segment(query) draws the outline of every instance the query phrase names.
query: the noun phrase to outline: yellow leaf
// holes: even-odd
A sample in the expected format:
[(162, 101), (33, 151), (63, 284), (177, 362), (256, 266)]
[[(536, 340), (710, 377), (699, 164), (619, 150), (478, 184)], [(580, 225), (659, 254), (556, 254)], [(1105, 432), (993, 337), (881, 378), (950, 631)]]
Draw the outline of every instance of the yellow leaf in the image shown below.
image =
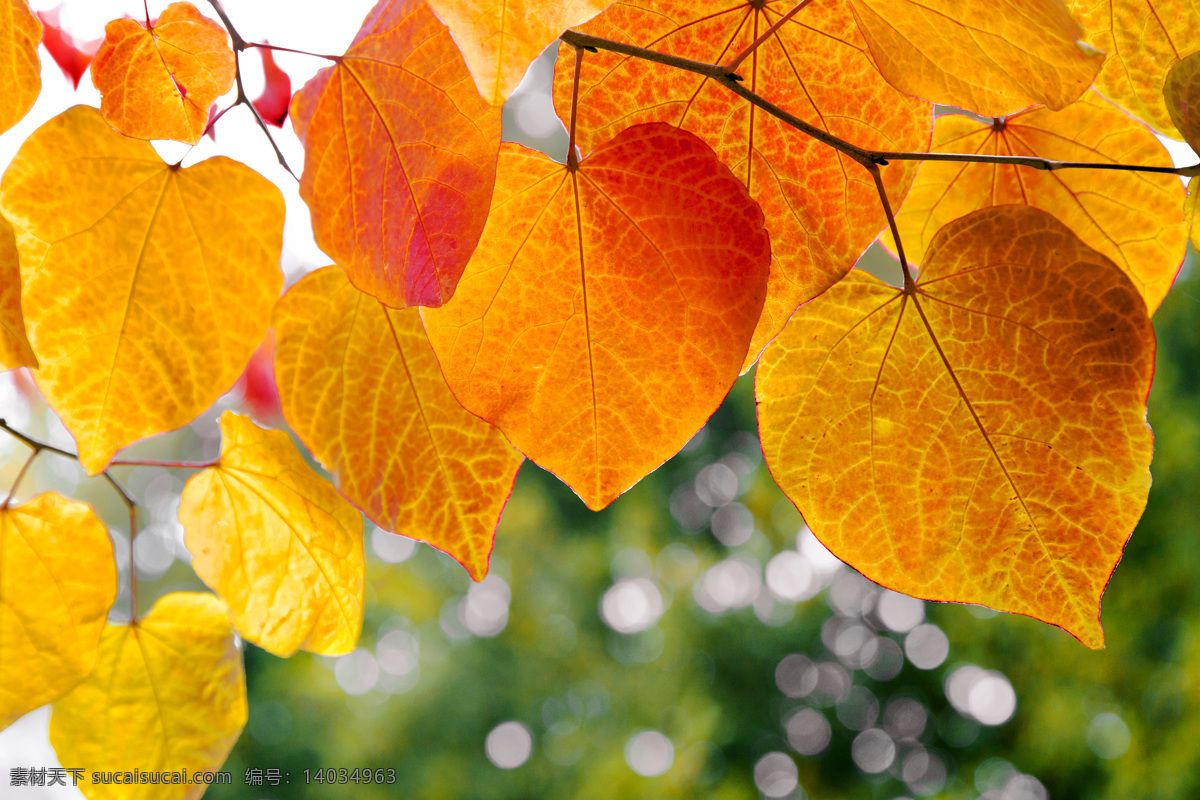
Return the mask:
[[(907, 257), (920, 264), (934, 233), (944, 225), (977, 209), (1017, 203), (1043, 209), (1064, 223), (1087, 244), (1118, 264), (1135, 281), (1152, 313), (1170, 289), (1186, 252), (1186, 233), (1177, 212), (1184, 192), (1178, 176), (1088, 169), (1044, 171), (1013, 165), (925, 161), (896, 218)], [(1036, 156), (1054, 160), (1172, 166), (1170, 155), (1150, 130), (1091, 91), (1079, 101), (1056, 113), (1040, 107), (992, 124), (961, 115), (944, 115), (936, 121), (932, 151), (1011, 156)]]
[(330, 655), (352, 651), (361, 630), (365, 567), (360, 514), (327, 482), (310, 469), (285, 432), (260, 429), (249, 419), (226, 412), (221, 416), (222, 450), (219, 464), (190, 478), (182, 494), (179, 517), (196, 574), (228, 603), (237, 630), (248, 640), (277, 655), (287, 656), (299, 649)]
[(1193, 177), (1190, 181), (1188, 187), (1189, 194), (1184, 203), (1185, 220), (1189, 230), (1193, 247), (1200, 253), (1200, 177)]
[(23, 284), (23, 303), (30, 341), (42, 367), (34, 375), (41, 392), (75, 438), (83, 467), (92, 475), (100, 473), (116, 451), (136, 440), (187, 424), (232, 386), (269, 328), (269, 317), (283, 280), (278, 268), (284, 208), (280, 191), (250, 168), (225, 158), (213, 158), (185, 170), (162, 163), (149, 143), (125, 138), (104, 124), (95, 108), (75, 107), (46, 123), (25, 142), (0, 183), (0, 208), (17, 228)]
[(1104, 54), (1079, 44), (1082, 30), (1060, 0), (989, 0), (985, 3), (948, 0), (851, 0), (856, 17), (882, 74), (900, 90), (937, 103), (953, 105), (990, 117), (1008, 114), (1039, 103), (1059, 110), (1074, 101), (1089, 87), (1104, 61)]
[(0, 215), (0, 369), (11, 369), (23, 366), (36, 368), (38, 364), (27, 337), (21, 305), (21, 284), (18, 249), (12, 225)]
[(1086, 42), (1109, 54), (1094, 86), (1106, 97), (1165, 135), (1178, 138), (1163, 98), (1162, 89), (1167, 73), (1182, 55), (1200, 50), (1200, 0), (1070, 0), (1070, 9), (1087, 32)]
[(0, 509), (0, 730), (24, 714), (66, 694), (93, 670), (109, 609), (117, 594), (117, 575), (112, 544), (107, 531), (88, 506), (48, 492), (17, 508)]
[(1164, 100), (1173, 123), (1184, 140), (1196, 151), (1200, 151), (1200, 52), (1196, 52), (1177, 62), (1168, 72), (1163, 89)]
[(236, 62), (224, 27), (201, 14), (190, 2), (171, 3), (149, 30), (134, 19), (122, 18), (107, 23), (105, 38), (91, 65), (93, 83), (102, 95), (101, 113), (105, 121), (127, 136), (144, 139), (173, 139), (190, 144), (197, 144), (206, 129), (210, 105), (235, 84)]
[[(195, 774), (219, 769), (234, 745), (247, 719), (246, 688), (241, 656), (222, 602), (210, 594), (175, 593), (162, 597), (148, 616), (129, 625), (108, 625), (104, 632), (96, 667), (90, 677), (53, 706), (48, 736), (61, 764), (87, 768), (79, 789), (91, 800), (174, 800), (199, 798), (207, 787)], [(188, 782), (169, 785), (128, 782), (117, 784), (92, 783), (92, 772), (126, 774), (136, 771), (182, 773), (185, 769)]]
[(1124, 273), (1047, 213), (1024, 205), (980, 210), (944, 227), (931, 244), (920, 282), (910, 294), (857, 270), (798, 311), (759, 363), (756, 390), (764, 458), (777, 482), (801, 512), (810, 528), (833, 553), (883, 586), (927, 599), (981, 604), (1055, 623), (1095, 649), (1104, 643), (1098, 614), (1101, 594), (1143, 509), (1149, 491), (1152, 435), (1144, 416), (1154, 365), (1154, 335), (1144, 300)]
[(523, 78), (530, 63), (564, 31), (587, 21), (610, 5), (613, 0), (429, 0), (429, 5), (451, 31), (482, 96), (495, 106), (501, 106)]
[(426, 542), (452, 555), (479, 581), (486, 575), (495, 529), (523, 458), (496, 428), (462, 408), (447, 386), (416, 309), (389, 309), (353, 287), (341, 269), (331, 266), (309, 275), (291, 288), (277, 306), (273, 322), (276, 333), (275, 368), (283, 415), (294, 432), (333, 475), (338, 488), (382, 528)]
[(0, 0), (0, 99), (0, 134), (12, 127), (30, 110), (39, 95), (41, 87), (39, 61), (37, 51), (42, 31), (41, 23), (29, 8), (26, 0)]

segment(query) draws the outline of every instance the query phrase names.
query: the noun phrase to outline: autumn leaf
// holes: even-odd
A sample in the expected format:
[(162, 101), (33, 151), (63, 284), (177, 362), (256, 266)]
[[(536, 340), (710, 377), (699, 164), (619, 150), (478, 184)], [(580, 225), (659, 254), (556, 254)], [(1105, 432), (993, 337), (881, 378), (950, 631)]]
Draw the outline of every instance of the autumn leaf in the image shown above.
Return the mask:
[[(700, 136), (748, 187), (764, 212), (774, 254), (767, 301), (742, 369), (748, 369), (769, 340), (780, 331), (795, 308), (841, 278), (886, 224), (873, 179), (859, 164), (763, 112), (707, 78), (605, 51), (585, 55), (579, 80), (577, 139), (584, 154), (633, 124), (656, 121), (669, 123)], [(895, 91), (879, 74), (846, 2), (818, 2), (803, 9), (765, 42), (739, 67), (743, 85), (808, 122), (860, 147), (896, 151), (923, 151), (929, 143), (930, 105)], [(791, 9), (793, 2), (727, 4), (712, 0), (668, 0), (653, 5), (616, 3), (580, 31), (707, 63), (727, 63)], [(570, 119), (574, 48), (563, 46), (556, 66), (554, 97), (561, 118)], [(883, 172), (886, 189), (894, 201), (902, 199), (916, 172), (916, 162), (894, 162)]]
[[(211, 594), (174, 593), (161, 597), (149, 615), (128, 625), (106, 625), (95, 670), (80, 686), (52, 706), (49, 740), (62, 764), (85, 765), (89, 779), (80, 782), (79, 788), (89, 800), (171, 800), (200, 798), (208, 785), (190, 782), (197, 773), (215, 771), (223, 764), (247, 720), (246, 687), (241, 655), (223, 604)], [(189, 783), (167, 785), (143, 783), (109, 784), (91, 782), (90, 772), (178, 772), (187, 771)]]
[(763, 303), (771, 248), (759, 210), (744, 188), (699, 138), (665, 124), (632, 127), (596, 150), (573, 171), (539, 153), (509, 143), (502, 147), (496, 196), (486, 230), (453, 301), (440, 309), (422, 311), (426, 329), (450, 388), (465, 407), (500, 428), (524, 455), (559, 476), (593, 509), (602, 508), (677, 451), (713, 413), (736, 379)]
[[(1012, 165), (953, 162), (925, 162), (897, 217), (906, 255), (920, 264), (936, 230), (971, 211), (990, 206), (1019, 203), (1043, 209), (1068, 226), (1088, 245), (1115, 262), (1135, 281), (1152, 314), (1169, 290), (1186, 252), (1186, 232), (1177, 212), (1184, 191), (1176, 175), (1081, 169), (1043, 171)], [(934, 133), (933, 151), (1008, 156), (1035, 156), (1055, 160), (1162, 166), (1172, 166), (1171, 157), (1150, 130), (1090, 91), (1079, 101), (1056, 113), (1040, 107), (990, 124), (962, 115), (939, 116)]]
[(263, 430), (248, 419), (226, 411), (221, 417), (222, 449), (219, 463), (189, 479), (182, 494), (179, 515), (195, 573), (227, 602), (237, 630), (248, 640), (278, 656), (290, 656), (299, 648), (326, 655), (349, 653), (357, 643), (362, 621), (364, 561), (361, 516), (330, 484), (310, 469), (285, 432)]
[(126, 138), (108, 128), (94, 109), (78, 106), (41, 126), (24, 144), (0, 182), (0, 210), (14, 223), (20, 251), (24, 310), (30, 341), (42, 367), (34, 374), (40, 390), (76, 440), (84, 469), (97, 475), (116, 451), (135, 440), (188, 424), (234, 383), (269, 326), (269, 315), (283, 280), (278, 268), (284, 205), (278, 189), (248, 167), (225, 158), (214, 158), (184, 169), (164, 164), (149, 143)]
[(72, 86), (77, 89), (82, 76), (86, 72), (103, 40), (99, 39), (83, 42), (78, 41), (59, 25), (59, 15), (61, 5), (47, 11), (40, 11), (36, 13), (43, 26), (42, 43), (65, 76), (72, 82)]
[(256, 48), (261, 55), (264, 78), (264, 87), (262, 93), (252, 102), (260, 116), (267, 122), (280, 128), (287, 116), (292, 93), (290, 76), (276, 64), (272, 50), (265, 48)]
[(1200, 151), (1200, 51), (1190, 55), (1176, 63), (1167, 74), (1164, 84), (1164, 100), (1173, 124), (1184, 140), (1196, 151)]
[(521, 81), (530, 63), (564, 31), (586, 22), (611, 4), (611, 0), (430, 0), (429, 5), (448, 27), (461, 50), (482, 96), (495, 106), (501, 106)]
[(1088, 43), (1107, 53), (1108, 57), (1094, 85), (1106, 97), (1165, 135), (1179, 138), (1163, 99), (1161, 87), (1169, 70), (1182, 56), (1200, 49), (1200, 0), (1069, 0), (1070, 9), (1086, 30)]
[(144, 139), (173, 139), (190, 144), (198, 143), (206, 127), (209, 109), (213, 102), (233, 87), (236, 70), (235, 58), (224, 29), (217, 23), (204, 16), (189, 2), (171, 3), (150, 29), (129, 18), (114, 19), (106, 27), (106, 36), (92, 63), (92, 80), (101, 95), (101, 113), (107, 123), (126, 136)]
[(1057, 111), (1075, 101), (1090, 85), (1104, 62), (1104, 54), (1078, 43), (1084, 32), (1060, 0), (993, 0), (967, 3), (951, 0), (850, 0), (860, 27), (883, 74), (897, 89), (938, 103), (957, 106), (988, 117), (1003, 116), (1039, 103)]
[(1188, 187), (1189, 194), (1184, 204), (1185, 223), (1188, 227), (1190, 238), (1195, 249), (1200, 252), (1200, 177), (1193, 177), (1190, 181)]
[(415, 309), (389, 309), (355, 289), (337, 267), (328, 267), (306, 277), (290, 289), (275, 309), (274, 326), (279, 340), (275, 364), (285, 420), (313, 454), (333, 475), (338, 489), (381, 528), (426, 542), (452, 555), (478, 581), (486, 575), (495, 529), (523, 459), (498, 430), (461, 407), (448, 388)]
[(17, 508), (0, 508), (0, 730), (26, 713), (66, 694), (88, 675), (95, 664), (108, 612), (117, 594), (117, 577), (112, 544), (106, 529), (86, 504), (69, 500), (48, 492)]
[(30, 10), (26, 0), (0, 0), (0, 96), (3, 100), (0, 104), (0, 134), (19, 122), (32, 107), (41, 90), (40, 66), (37, 51), (42, 32), (41, 24)]
[(319, 72), (292, 98), (292, 123), (306, 150), (300, 192), (311, 211), (317, 244), (343, 268), (356, 288), (393, 307), (441, 305), (451, 296), (482, 231), (494, 185), (501, 126), (500, 109), (489, 106), (479, 95), (460, 53), (446, 28), (420, 0), (379, 0), (340, 62)]
[(1145, 421), (1145, 403), (1154, 368), (1154, 334), (1143, 299), (1123, 272), (1044, 211), (1020, 205), (980, 210), (946, 226), (931, 243), (919, 284), (910, 294), (856, 271), (816, 300), (802, 307), (760, 362), (756, 389), (763, 454), (772, 473), (819, 539), (837, 556), (885, 587), (927, 599), (980, 604), (1053, 622), (1095, 649), (1104, 643), (1098, 615), (1101, 594), (1145, 505), (1149, 488), (1152, 435)]
[(37, 368), (38, 362), (28, 341), (21, 304), (21, 285), (19, 255), (15, 237), (11, 224), (0, 215), (0, 369), (6, 370), (24, 366)]

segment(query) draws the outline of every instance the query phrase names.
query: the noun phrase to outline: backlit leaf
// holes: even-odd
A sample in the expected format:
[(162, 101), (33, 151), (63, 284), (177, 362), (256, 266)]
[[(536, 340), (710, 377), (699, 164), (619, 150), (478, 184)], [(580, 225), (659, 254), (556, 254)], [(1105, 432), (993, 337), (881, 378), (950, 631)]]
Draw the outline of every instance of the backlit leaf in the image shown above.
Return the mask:
[(1162, 89), (1167, 72), (1182, 56), (1200, 50), (1200, 0), (1068, 0), (1071, 10), (1087, 32), (1087, 42), (1109, 55), (1096, 81), (1096, 88), (1109, 99), (1164, 134), (1179, 138), (1163, 99)]
[(1164, 98), (1169, 114), (1176, 129), (1187, 143), (1195, 150), (1200, 152), (1200, 52), (1196, 52), (1176, 63), (1168, 73), (1163, 88)]
[(182, 494), (179, 515), (196, 574), (226, 601), (238, 631), (248, 640), (277, 655), (287, 656), (300, 649), (328, 655), (350, 652), (357, 642), (362, 620), (364, 560), (361, 516), (330, 484), (310, 469), (285, 432), (261, 429), (250, 420), (227, 411), (221, 416), (222, 450), (218, 466), (206, 469), (189, 480)]
[(484, 235), (453, 301), (440, 309), (422, 311), (425, 327), (451, 389), (466, 408), (499, 427), (521, 452), (565, 481), (593, 509), (602, 508), (677, 451), (707, 420), (735, 381), (763, 303), (771, 250), (758, 205), (700, 139), (665, 124), (632, 127), (591, 153), (574, 172), (538, 153), (510, 143), (502, 147), (496, 196)]
[(494, 185), (501, 126), (500, 108), (493, 108), (480, 97), (459, 51), (446, 28), (421, 0), (379, 0), (340, 63), (319, 72), (292, 98), (292, 123), (305, 148), (305, 163), (299, 191), (312, 212), (315, 241), (345, 270), (354, 286), (392, 307), (441, 305), (451, 296), (482, 231)]
[(1188, 187), (1188, 196), (1184, 203), (1185, 223), (1188, 227), (1193, 247), (1200, 253), (1200, 177), (1193, 177), (1190, 181)]
[(275, 309), (274, 325), (278, 340), (276, 367), (284, 415), (293, 431), (332, 474), (339, 489), (381, 528), (427, 542), (452, 555), (479, 581), (486, 575), (495, 529), (523, 458), (496, 428), (462, 408), (445, 382), (415, 309), (389, 309), (354, 288), (337, 267), (328, 267), (310, 275), (291, 288)]
[(67, 500), (56, 494), (44, 494), (17, 508), (0, 509), (0, 730), (24, 714), (67, 693), (89, 674), (94, 666), (107, 615), (117, 593), (117, 576), (112, 543), (106, 529), (86, 504)]
[(460, 47), (481, 94), (494, 105), (501, 106), (520, 82), (531, 62), (564, 31), (586, 22), (611, 4), (611, 0), (430, 0), (429, 5), (446, 24)]
[(1045, 212), (1022, 205), (980, 210), (943, 228), (931, 245), (916, 293), (909, 295), (858, 270), (799, 311), (759, 364), (756, 390), (764, 457), (776, 480), (800, 510), (810, 528), (833, 553), (883, 586), (928, 599), (981, 604), (1055, 623), (1095, 649), (1104, 643), (1098, 615), (1101, 594), (1146, 503), (1153, 441), (1144, 410), (1154, 366), (1154, 335), (1143, 299), (1122, 271)]
[(21, 303), (21, 285), (19, 257), (14, 231), (6, 219), (0, 215), (0, 369), (6, 370), (24, 366), (37, 367), (38, 363), (27, 338)]
[(37, 50), (42, 31), (41, 24), (28, 7), (26, 0), (0, 0), (0, 99), (0, 134), (9, 129), (25, 116), (39, 95), (41, 87), (40, 68)]
[(1104, 62), (1104, 54), (1079, 44), (1084, 32), (1060, 0), (988, 0), (984, 3), (948, 0), (851, 0), (859, 25), (882, 72), (898, 89), (938, 103), (953, 105), (987, 116), (1002, 116), (1039, 103), (1058, 110), (1075, 101), (1089, 87)]
[(30, 340), (42, 367), (34, 374), (41, 392), (75, 438), (83, 467), (91, 474), (99, 473), (117, 450), (135, 440), (188, 424), (234, 383), (269, 326), (269, 314), (283, 281), (278, 265), (282, 233), (283, 201), (278, 189), (248, 167), (225, 158), (213, 158), (183, 170), (163, 163), (149, 143), (126, 138), (107, 127), (93, 108), (75, 107), (46, 123), (25, 142), (0, 183), (0, 207), (16, 228), (21, 257), (24, 311)]
[[(899, 213), (898, 222), (907, 257), (920, 264), (936, 230), (973, 210), (995, 205), (1022, 204), (1044, 209), (1072, 229), (1084, 242), (1118, 264), (1141, 290), (1149, 308), (1153, 313), (1169, 289), (1186, 253), (1186, 232), (1177, 212), (1184, 191), (1176, 175), (1081, 169), (1043, 171), (1020, 166), (953, 162), (925, 162)], [(935, 126), (933, 151), (1044, 157), (1052, 160), (1172, 166), (1171, 157), (1150, 130), (1091, 92), (1082, 99), (1057, 113), (1041, 108), (1018, 114), (995, 125), (957, 114), (939, 117)]]
[(101, 113), (106, 122), (125, 135), (145, 139), (173, 139), (190, 144), (198, 143), (206, 127), (210, 105), (234, 85), (236, 65), (226, 32), (218, 23), (202, 15), (190, 2), (171, 3), (150, 29), (131, 19), (123, 18), (108, 22), (105, 39), (92, 63), (92, 80), (102, 96)]
[[(91, 800), (194, 800), (205, 793), (206, 783), (190, 783), (198, 772), (216, 771), (224, 762), (247, 720), (246, 686), (241, 657), (224, 605), (211, 594), (173, 593), (162, 597), (146, 617), (128, 625), (109, 625), (105, 628), (95, 671), (71, 693), (53, 705), (48, 739), (62, 764), (86, 767), (79, 789)], [(126, 774), (134, 771), (180, 773), (185, 769), (189, 782), (167, 785), (133, 782), (113, 784), (92, 783), (91, 772)]]
[[(576, 137), (584, 154), (632, 124), (662, 121), (699, 135), (748, 187), (764, 212), (774, 254), (767, 300), (743, 368), (748, 369), (767, 342), (779, 332), (796, 306), (821, 292), (843, 275), (886, 224), (873, 179), (859, 164), (784, 124), (704, 77), (604, 51), (585, 54), (580, 81)], [(878, 72), (846, 2), (821, 0), (803, 9), (738, 67), (746, 86), (804, 120), (859, 146), (887, 150), (924, 150), (929, 143), (930, 105), (895, 91)], [(579, 30), (708, 63), (727, 62), (792, 8), (794, 1), (731, 4), (712, 0), (669, 0), (653, 4), (617, 3)], [(569, 119), (574, 49), (563, 45), (555, 72), (555, 103), (562, 119)], [(916, 171), (916, 163), (896, 162), (882, 172), (890, 198), (902, 199)]]

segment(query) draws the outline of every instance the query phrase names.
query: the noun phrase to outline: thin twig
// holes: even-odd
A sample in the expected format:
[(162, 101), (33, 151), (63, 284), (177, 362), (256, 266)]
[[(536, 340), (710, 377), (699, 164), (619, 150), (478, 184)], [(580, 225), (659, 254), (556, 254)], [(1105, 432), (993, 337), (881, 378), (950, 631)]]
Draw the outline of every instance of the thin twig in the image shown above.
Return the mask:
[(1131, 165), (1107, 162), (1071, 162), (1057, 161), (1031, 156), (1012, 156), (977, 154), (969, 154), (871, 151), (870, 155), (877, 164), (886, 165), (889, 160), (901, 160), (986, 163), (1014, 165), (1045, 171), (1068, 169), (1091, 169), (1117, 171), (1128, 171), (1186, 176), (1200, 176), (1200, 163), (1186, 167), (1174, 167), (1139, 165)]
[(910, 294), (916, 292), (916, 283), (912, 275), (906, 257), (897, 223), (877, 164), (868, 165), (868, 170), (871, 174), (878, 192), (895, 244), (903, 275), (905, 293)]
[(727, 73), (734, 73), (744, 60), (749, 56), (797, 13), (813, 0), (802, 0), (778, 20), (765, 32), (727, 63), (723, 66)]
[(237, 89), (237, 97), (235, 104), (242, 104), (249, 108), (256, 122), (270, 143), (280, 165), (295, 179), (299, 179), (289, 165), (285, 157), (263, 119), (246, 93), (242, 78), (242, 71), (240, 67), (240, 60), (242, 52), (249, 46), (238, 32), (222, 6), (220, 0), (207, 0), (220, 18), (230, 36), (235, 56), (235, 81)]
[(118, 466), (127, 467), (154, 467), (188, 469), (203, 469), (218, 466), (219, 461), (199, 462), (176, 461), (166, 460), (114, 460), (109, 463), (110, 467)]

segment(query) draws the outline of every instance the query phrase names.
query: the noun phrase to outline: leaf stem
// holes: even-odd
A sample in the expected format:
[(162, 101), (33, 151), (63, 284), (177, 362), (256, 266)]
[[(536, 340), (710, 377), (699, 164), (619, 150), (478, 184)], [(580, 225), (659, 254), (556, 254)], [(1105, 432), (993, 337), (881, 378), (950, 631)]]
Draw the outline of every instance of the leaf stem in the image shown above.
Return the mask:
[(137, 467), (154, 467), (188, 469), (203, 469), (218, 466), (219, 461), (195, 462), (164, 460), (112, 460), (108, 466)]
[(580, 75), (584, 51), (584, 47), (575, 46), (575, 56), (571, 100), (571, 107), (569, 121), (569, 135), (566, 165), (569, 171), (574, 172), (578, 167), (578, 158), (576, 146), (576, 127), (579, 87)]
[(39, 450), (33, 449), (30, 454), (20, 469), (14, 481), (6, 498), (0, 505), (0, 510), (7, 509), (14, 496), (19, 485), (32, 463), (39, 454)]
[(739, 53), (730, 61), (725, 64), (723, 68), (727, 73), (734, 73), (744, 60), (749, 56), (797, 13), (809, 4), (813, 0), (802, 0), (767, 29), (768, 30), (756, 39)]
[(243, 46), (248, 49), (253, 48), (285, 52), (303, 55), (327, 60), (339, 63), (343, 61), (343, 57), (318, 53), (274, 45), (268, 43), (246, 42)]
[(897, 223), (877, 164), (872, 164), (867, 167), (872, 176), (876, 187), (894, 240), (904, 279), (904, 293), (909, 294), (915, 293), (917, 287), (907, 260)]

